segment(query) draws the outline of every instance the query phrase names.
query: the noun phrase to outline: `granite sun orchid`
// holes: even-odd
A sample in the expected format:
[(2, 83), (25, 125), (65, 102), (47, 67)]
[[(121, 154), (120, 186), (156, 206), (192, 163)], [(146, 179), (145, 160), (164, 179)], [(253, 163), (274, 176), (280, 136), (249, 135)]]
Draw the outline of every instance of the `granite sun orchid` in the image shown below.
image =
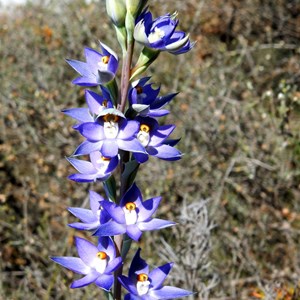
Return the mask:
[(175, 148), (170, 145), (166, 144), (165, 142), (169, 136), (173, 131), (175, 129), (175, 125), (169, 125), (159, 126), (158, 122), (154, 119), (149, 117), (136, 117), (136, 119), (140, 124), (140, 129), (137, 134), (137, 138), (142, 145), (145, 149), (147, 153), (133, 153), (136, 160), (140, 163), (142, 163), (148, 160), (148, 155), (154, 156), (161, 159), (169, 161), (174, 161), (179, 160), (182, 156), (181, 152)]
[(96, 121), (84, 123), (77, 127), (78, 129), (83, 136), (86, 137), (87, 141), (83, 142), (75, 151), (74, 155), (81, 155), (88, 154), (99, 149), (102, 155), (107, 158), (117, 157), (119, 149), (139, 153), (145, 153), (145, 149), (138, 141), (135, 136), (139, 129), (139, 122), (132, 120), (126, 120), (125, 116), (119, 111), (115, 109), (106, 109), (100, 113)]
[(102, 207), (100, 202), (104, 200), (104, 198), (95, 192), (90, 190), (89, 194), (90, 198), (90, 209), (81, 208), (77, 207), (69, 207), (68, 210), (76, 217), (83, 222), (79, 222), (68, 224), (71, 227), (80, 230), (93, 230), (97, 229), (100, 225), (105, 223), (110, 220), (110, 217)]
[(105, 200), (101, 202), (102, 207), (108, 212), (112, 219), (106, 223), (101, 225), (94, 234), (97, 236), (112, 236), (126, 233), (132, 240), (139, 241), (143, 231), (155, 230), (168, 227), (173, 225), (176, 223), (169, 221), (155, 218), (151, 218), (154, 212), (156, 211), (161, 200), (161, 197), (152, 198), (143, 202), (141, 193), (136, 184), (133, 184), (120, 201), (120, 205), (116, 205), (115, 203)]
[(71, 157), (67, 158), (67, 159), (72, 165), (79, 173), (72, 174), (68, 178), (74, 181), (79, 182), (93, 182), (98, 180), (103, 181), (107, 180), (118, 165), (119, 161), (118, 155), (111, 158), (109, 157), (105, 157), (98, 151), (94, 151), (89, 154), (90, 161), (83, 160), (77, 159)]
[(176, 20), (176, 13), (172, 14), (174, 15), (167, 14), (158, 18), (153, 21), (151, 12), (145, 11), (138, 19), (135, 28), (134, 32), (134, 36), (135, 40), (143, 44), (148, 48), (152, 48), (159, 51), (167, 51), (173, 54), (181, 54), (189, 51), (193, 46), (195, 44), (190, 42), (189, 37), (185, 32), (179, 31), (175, 31), (178, 24), (178, 20)]
[(146, 84), (150, 77), (146, 77), (139, 80), (133, 82), (130, 90), (128, 96), (129, 102), (134, 110), (141, 116), (160, 117), (169, 114), (168, 110), (162, 108), (174, 98), (178, 93), (174, 93), (163, 96), (158, 97), (159, 91), (160, 91), (160, 87), (156, 89), (152, 88), (153, 83)]
[(111, 290), (114, 280), (114, 276), (112, 273), (121, 266), (122, 262), (121, 257), (116, 257), (116, 252), (113, 241), (108, 237), (99, 238), (99, 242), (97, 246), (82, 238), (76, 237), (75, 240), (79, 257), (51, 257), (52, 260), (66, 268), (72, 270), (73, 272), (85, 275), (84, 277), (75, 281), (71, 284), (71, 288), (79, 288), (94, 283), (99, 287), (107, 291)]
[(125, 289), (129, 291), (129, 293), (125, 295), (124, 300), (147, 300), (168, 299), (172, 299), (184, 297), (192, 294), (192, 292), (183, 289), (170, 286), (164, 286), (162, 285), (169, 273), (172, 268), (173, 263), (168, 263), (149, 271), (149, 267), (147, 263), (140, 257), (140, 248), (136, 253), (133, 259), (129, 270), (128, 277), (122, 275), (118, 278), (121, 283)]
[(78, 72), (81, 76), (75, 79), (72, 83), (81, 86), (96, 86), (101, 84), (105, 84), (113, 80), (117, 71), (118, 67), (118, 58), (115, 52), (103, 43), (100, 43), (102, 54), (93, 49), (87, 48), (84, 49), (85, 56), (86, 58), (86, 62), (76, 60), (68, 59), (66, 61), (74, 70)]

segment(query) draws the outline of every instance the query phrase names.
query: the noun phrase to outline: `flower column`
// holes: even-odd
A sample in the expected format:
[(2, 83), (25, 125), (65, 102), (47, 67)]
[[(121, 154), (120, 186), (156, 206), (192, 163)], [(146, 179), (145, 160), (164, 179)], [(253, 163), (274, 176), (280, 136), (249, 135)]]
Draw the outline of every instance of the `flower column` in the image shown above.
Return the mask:
[[(90, 209), (72, 207), (68, 210), (81, 221), (68, 225), (74, 229), (92, 231), (92, 235), (98, 237), (97, 245), (77, 236), (76, 245), (79, 257), (51, 257), (55, 262), (71, 270), (84, 276), (71, 284), (71, 288), (80, 288), (92, 283), (104, 290), (109, 299), (122, 299), (121, 285), (128, 291), (124, 299), (172, 299), (189, 295), (192, 293), (184, 289), (161, 285), (174, 265), (170, 263), (149, 271), (149, 266), (140, 256), (140, 248), (135, 255), (130, 265), (128, 277), (124, 276), (122, 269), (123, 262), (130, 249), (131, 241), (139, 241), (143, 232), (161, 229), (174, 225), (174, 222), (153, 217), (161, 201), (161, 197), (155, 197), (144, 201), (141, 193), (135, 182), (139, 166), (147, 161), (151, 156), (168, 161), (174, 161), (181, 158), (181, 152), (173, 147), (180, 141), (168, 138), (176, 127), (172, 125), (159, 125), (158, 118), (170, 113), (164, 108), (178, 93), (159, 96), (159, 89), (152, 88), (152, 83), (148, 83), (150, 77), (135, 79), (150, 66), (162, 50), (177, 55), (189, 51), (193, 46), (188, 35), (181, 31), (176, 31), (178, 21), (175, 14), (168, 14), (153, 20), (152, 15), (145, 6), (147, 1), (137, 0), (106, 0), (108, 15), (112, 20), (123, 55), (120, 88), (116, 76), (119, 64), (118, 55), (105, 44), (100, 43), (100, 52), (89, 48), (84, 49), (86, 61), (68, 60), (69, 65), (81, 75), (72, 82), (77, 85), (88, 87), (100, 87), (101, 95), (90, 90), (85, 91), (87, 107), (66, 109), (62, 112), (78, 121), (73, 127), (87, 140), (80, 144), (68, 160), (78, 172), (69, 176), (71, 180), (78, 182), (102, 182), (106, 193), (106, 199), (90, 190)], [(144, 46), (136, 63), (132, 67), (134, 44), (136, 40)], [(115, 173), (120, 170), (120, 191), (117, 193)], [(81, 155), (86, 159), (77, 159)]]

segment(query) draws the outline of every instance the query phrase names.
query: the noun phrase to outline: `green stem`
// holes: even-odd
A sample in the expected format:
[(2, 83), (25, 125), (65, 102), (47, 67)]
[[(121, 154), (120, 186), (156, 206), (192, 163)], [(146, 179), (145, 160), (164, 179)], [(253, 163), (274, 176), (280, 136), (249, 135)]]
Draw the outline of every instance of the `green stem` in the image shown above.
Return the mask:
[[(121, 300), (121, 285), (118, 279), (118, 278), (121, 274), (122, 276), (123, 266), (122, 266), (114, 272), (114, 299), (117, 300)], [(121, 256), (121, 251), (123, 243), (123, 235), (118, 235), (114, 237), (115, 247), (116, 245), (117, 257), (120, 256)]]
[[(132, 37), (128, 38), (127, 45), (127, 51), (125, 55), (123, 55), (123, 62), (121, 78), (121, 100), (118, 109), (123, 113), (124, 113), (126, 105), (128, 91), (129, 87), (131, 72), (132, 57), (133, 55), (134, 41)], [(114, 300), (121, 300), (121, 285), (118, 278), (121, 274), (122, 276), (123, 268), (122, 266), (117, 270), (115, 271), (114, 276), (115, 281), (114, 282)], [(116, 248), (117, 256), (121, 256), (123, 243), (123, 235), (117, 235), (114, 239), (115, 244)], [(124, 151), (122, 156), (121, 154), (120, 165), (121, 169), (120, 180), (122, 178), (122, 174), (125, 168), (125, 163), (129, 161), (129, 152)], [(121, 180), (121, 182), (119, 202), (122, 198), (126, 191), (128, 183)]]
[(106, 292), (105, 290), (105, 293), (107, 300), (114, 300), (113, 297), (113, 296), (111, 292)]
[(128, 92), (130, 79), (131, 75), (131, 67), (132, 59), (134, 44), (134, 40), (132, 39), (128, 41), (127, 48), (127, 52), (124, 58), (124, 59), (121, 78), (121, 102), (118, 109), (122, 112), (124, 113), (126, 105), (127, 96)]

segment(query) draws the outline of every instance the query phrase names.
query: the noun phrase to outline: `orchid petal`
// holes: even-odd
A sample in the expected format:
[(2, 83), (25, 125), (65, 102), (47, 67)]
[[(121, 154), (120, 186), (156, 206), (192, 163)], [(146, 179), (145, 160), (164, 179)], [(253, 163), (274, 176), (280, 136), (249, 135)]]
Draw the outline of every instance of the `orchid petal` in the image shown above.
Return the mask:
[(176, 224), (176, 223), (166, 220), (165, 220), (154, 218), (149, 221), (145, 222), (140, 222), (136, 225), (138, 226), (140, 230), (145, 231), (157, 230), (160, 229), (172, 226)]
[(147, 293), (155, 299), (172, 299), (184, 297), (191, 295), (193, 292), (185, 290), (180, 288), (168, 286), (165, 286), (160, 289), (152, 289)]
[(76, 273), (85, 275), (89, 273), (90, 271), (90, 267), (85, 264), (80, 258), (76, 257), (57, 257), (53, 256), (55, 257), (51, 257), (52, 260), (64, 267)]
[(103, 274), (102, 275), (98, 277), (96, 281), (94, 283), (99, 287), (105, 290), (105, 291), (109, 291), (110, 290), (112, 286), (114, 281), (114, 277), (113, 275)]
[(83, 287), (92, 283), (98, 278), (99, 274), (99, 273), (95, 271), (88, 274), (84, 277), (80, 279), (73, 282), (70, 287), (73, 288), (78, 288)]

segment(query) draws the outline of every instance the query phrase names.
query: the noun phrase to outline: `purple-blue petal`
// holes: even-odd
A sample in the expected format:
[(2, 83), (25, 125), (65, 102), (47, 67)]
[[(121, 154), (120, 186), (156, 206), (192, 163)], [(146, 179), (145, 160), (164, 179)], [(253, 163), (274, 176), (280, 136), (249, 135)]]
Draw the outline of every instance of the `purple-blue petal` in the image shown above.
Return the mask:
[(99, 220), (91, 223), (81, 223), (77, 222), (68, 224), (69, 227), (79, 230), (94, 230), (98, 228), (100, 224)]
[(161, 109), (150, 109), (147, 114), (147, 116), (152, 117), (160, 117), (168, 115), (170, 112), (169, 110)]
[(118, 144), (116, 140), (114, 139), (104, 139), (103, 142), (102, 146), (100, 150), (103, 156), (106, 157), (113, 158), (111, 157), (116, 157), (118, 154)]
[(103, 55), (110, 56), (112, 55), (117, 61), (118, 59), (117, 54), (109, 47), (105, 44), (100, 42), (100, 45)]
[(144, 273), (148, 275), (149, 271), (149, 267), (145, 260), (140, 257), (140, 254), (141, 248), (139, 248), (136, 253), (133, 259), (132, 260), (129, 270), (128, 275), (131, 279), (131, 280), (135, 281), (136, 279), (136, 274), (139, 274)]
[(92, 122), (86, 122), (88, 123), (84, 123), (79, 126), (78, 129), (82, 135), (92, 142), (97, 142), (103, 140), (105, 137), (104, 133), (103, 128), (102, 126), (96, 123)]
[(79, 121), (80, 122), (93, 122), (94, 120), (90, 113), (88, 108), (72, 108), (70, 109), (66, 109), (62, 111), (65, 114)]
[(83, 262), (89, 266), (93, 266), (93, 262), (95, 258), (96, 257), (97, 257), (98, 250), (97, 247), (90, 242), (84, 239), (77, 237), (75, 237), (76, 246), (78, 253), (79, 257), (81, 258)]
[(153, 214), (157, 209), (161, 200), (161, 197), (155, 197), (157, 198), (152, 198), (145, 201), (143, 203), (139, 208), (138, 218), (138, 222), (140, 222), (147, 221)]
[(120, 224), (124, 224), (126, 223), (125, 216), (123, 209), (119, 206), (112, 202), (105, 200), (101, 202), (102, 207), (107, 211), (107, 212), (116, 222)]
[(90, 77), (89, 76), (91, 75), (91, 70), (88, 64), (87, 63), (76, 60), (70, 59), (66, 59), (66, 62), (77, 72), (82, 76)]
[(76, 257), (51, 257), (51, 259), (55, 262), (68, 269), (76, 273), (85, 275), (89, 273), (90, 271), (90, 267), (87, 266), (80, 258)]
[(110, 159), (109, 161), (105, 160), (104, 159), (103, 155), (99, 152), (101, 151), (97, 151), (90, 153), (90, 160), (97, 172), (104, 175), (105, 174), (110, 173), (117, 167), (119, 160), (118, 156), (116, 156)]
[(86, 86), (90, 87), (99, 85), (98, 81), (96, 76), (90, 75), (89, 77), (85, 76), (81, 77), (78, 77), (72, 81), (73, 84), (81, 86)]
[(100, 53), (93, 49), (86, 47), (84, 50), (84, 52), (87, 64), (90, 66), (96, 66), (95, 69), (97, 69), (97, 63), (101, 61), (102, 55)]
[(104, 290), (109, 291), (111, 288), (113, 284), (114, 280), (114, 276), (112, 275), (105, 274), (101, 274), (94, 283), (99, 287)]
[(110, 70), (114, 75), (117, 71), (118, 67), (118, 60), (112, 55), (111, 54), (108, 64), (108, 70)]
[(76, 173), (78, 174), (73, 174), (69, 176), (68, 175), (68, 179), (72, 180), (76, 182), (86, 183), (87, 182), (93, 182), (97, 180), (103, 181), (107, 180), (110, 175), (111, 174), (100, 174), (96, 173), (92, 174), (84, 174)]
[(149, 274), (149, 278), (151, 278), (151, 285), (153, 289), (157, 289), (160, 288), (163, 283), (165, 279), (168, 275), (172, 268), (174, 264), (175, 263), (168, 263), (152, 270)]
[(99, 202), (104, 200), (104, 198), (102, 196), (95, 192), (90, 190), (89, 193), (90, 203), (90, 207), (94, 215), (97, 216), (97, 213), (100, 207), (100, 203)]
[(173, 161), (178, 160), (180, 159), (182, 155), (180, 151), (168, 145), (164, 145), (164, 144), (159, 146), (153, 147), (147, 147), (147, 150), (148, 154), (159, 158), (164, 160)]
[(118, 269), (121, 266), (122, 262), (122, 258), (120, 257), (118, 257), (114, 259), (110, 262), (109, 263), (106, 268), (105, 273), (107, 274), (113, 272)]
[(136, 225), (138, 226), (140, 230), (145, 231), (157, 230), (160, 229), (172, 226), (177, 224), (171, 221), (154, 218), (150, 220), (145, 222), (140, 222)]
[(73, 158), (66, 158), (71, 165), (79, 172), (83, 174), (93, 174), (98, 171), (94, 168), (94, 167), (91, 162), (77, 159)]
[(151, 136), (151, 139), (149, 143), (149, 146), (153, 146), (154, 147), (162, 143), (174, 130), (176, 126), (174, 125), (163, 125), (165, 126), (161, 126), (156, 129)]
[(168, 286), (165, 286), (160, 289), (152, 289), (147, 293), (155, 299), (172, 299), (184, 297), (191, 295), (193, 292), (185, 290), (180, 288)]
[(119, 161), (119, 159), (118, 155), (116, 156), (111, 158), (107, 167), (106, 173), (107, 172), (109, 172), (110, 173), (115, 170), (118, 165)]
[(178, 144), (178, 142), (182, 139), (180, 138), (178, 139), (168, 139), (164, 141), (164, 144), (171, 146), (174, 146)]
[(135, 202), (135, 203), (138, 207), (141, 206), (142, 196), (142, 195), (139, 189), (136, 184), (135, 182), (126, 192), (122, 198), (120, 202), (120, 206), (123, 207), (124, 207), (126, 203), (131, 202)]
[(73, 282), (70, 287), (73, 288), (78, 288), (83, 287), (95, 282), (95, 281), (99, 276), (100, 274), (97, 272), (95, 271), (88, 274), (84, 277), (80, 279)]
[(148, 161), (149, 156), (147, 155), (149, 154), (141, 153), (133, 153), (134, 158), (135, 158), (138, 163), (146, 163), (144, 162)]
[(103, 236), (104, 237), (99, 237), (98, 241), (98, 245), (97, 247), (99, 251), (102, 251), (106, 253), (109, 257), (109, 259), (110, 261), (114, 259), (116, 255), (116, 253), (114, 243), (111, 237)]
[(127, 277), (123, 275), (122, 275), (118, 277), (119, 282), (123, 285), (122, 286), (126, 289), (131, 293), (135, 295), (138, 295), (138, 293), (135, 285), (130, 278)]
[(97, 221), (97, 217), (95, 215), (91, 210), (83, 208), (73, 207), (69, 207), (68, 210), (72, 214), (83, 222), (88, 223), (92, 223), (96, 221)]
[(104, 100), (102, 96), (92, 91), (88, 90), (86, 90), (85, 93), (85, 98), (88, 105), (89, 109), (93, 114), (97, 115), (106, 107), (102, 106), (103, 99)]
[(111, 220), (106, 223), (101, 225), (93, 235), (98, 236), (113, 236), (125, 233), (126, 231), (126, 225), (120, 224), (112, 220)]
[(178, 93), (173, 93), (163, 96), (159, 97), (158, 96), (155, 100), (151, 105), (151, 109), (159, 109), (161, 108), (172, 100)]
[(133, 152), (142, 153), (146, 153), (145, 149), (136, 138), (132, 138), (134, 139), (126, 140), (117, 139), (118, 147), (123, 150)]
[(89, 154), (95, 151), (99, 151), (101, 149), (103, 141), (102, 143), (102, 141), (94, 143), (93, 142), (85, 141), (79, 145), (73, 154), (73, 156), (76, 156)]
[(133, 137), (139, 130), (139, 123), (136, 121), (132, 121), (134, 120), (127, 122), (126, 126), (120, 128), (118, 136), (118, 139), (127, 140), (133, 138)]
[(127, 225), (126, 230), (127, 235), (132, 239), (136, 241), (138, 241), (142, 235), (142, 232), (136, 224), (131, 224), (133, 225)]

